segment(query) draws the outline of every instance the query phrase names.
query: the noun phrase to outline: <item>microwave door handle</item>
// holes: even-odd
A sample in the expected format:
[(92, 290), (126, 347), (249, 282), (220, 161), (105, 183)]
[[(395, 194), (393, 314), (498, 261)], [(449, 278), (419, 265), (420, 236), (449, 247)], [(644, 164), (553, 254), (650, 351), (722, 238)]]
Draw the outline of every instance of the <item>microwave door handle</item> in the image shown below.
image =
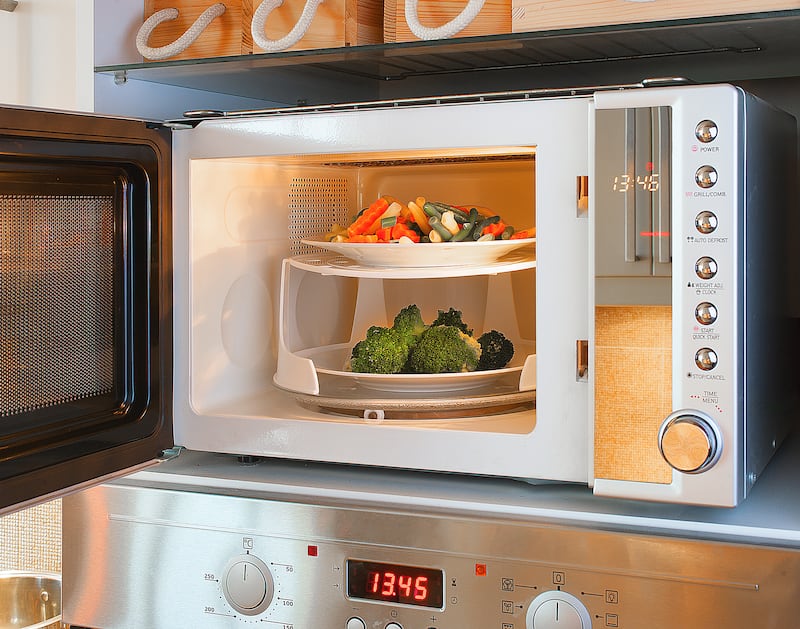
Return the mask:
[(671, 147), (670, 141), (671, 133), (670, 107), (655, 107), (653, 111), (653, 150), (654, 174), (659, 175), (656, 181), (651, 180), (651, 184), (657, 229), (656, 240), (656, 256), (658, 264), (671, 264), (671, 212), (670, 181)]
[(624, 259), (626, 263), (636, 262), (636, 196), (635, 175), (636, 129), (635, 109), (630, 108), (625, 110), (625, 173), (630, 179), (624, 195)]

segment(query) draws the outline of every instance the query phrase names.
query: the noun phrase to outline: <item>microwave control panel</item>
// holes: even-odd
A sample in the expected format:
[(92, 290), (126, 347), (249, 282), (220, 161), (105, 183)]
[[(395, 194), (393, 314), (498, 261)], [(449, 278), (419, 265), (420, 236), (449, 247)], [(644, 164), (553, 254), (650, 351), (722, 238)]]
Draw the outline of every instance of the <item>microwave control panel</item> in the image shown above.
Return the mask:
[(285, 629), (598, 629), (609, 627), (655, 629), (764, 626), (767, 618), (777, 621), (769, 626), (791, 626), (800, 611), (800, 600), (791, 592), (800, 578), (800, 552), (621, 531), (590, 530), (551, 523), (349, 506), (327, 506), (270, 501), (224, 495), (113, 485), (94, 488), (64, 500), (64, 525), (71, 538), (64, 548), (64, 619), (73, 626), (99, 629), (201, 627), (207, 628), (258, 627)]
[[(787, 239), (775, 234), (775, 225), (786, 225), (792, 195), (786, 173), (795, 171), (795, 119), (732, 86), (696, 86), (682, 90), (659, 89), (596, 95), (594, 189), (594, 302), (595, 492), (602, 495), (685, 501), (718, 506), (735, 506), (747, 493), (787, 433), (793, 419), (781, 408), (791, 408), (785, 346), (789, 334), (786, 291), (780, 280), (787, 268)], [(630, 450), (627, 457), (603, 451), (603, 444), (625, 442)], [(619, 382), (637, 383), (625, 390)]]

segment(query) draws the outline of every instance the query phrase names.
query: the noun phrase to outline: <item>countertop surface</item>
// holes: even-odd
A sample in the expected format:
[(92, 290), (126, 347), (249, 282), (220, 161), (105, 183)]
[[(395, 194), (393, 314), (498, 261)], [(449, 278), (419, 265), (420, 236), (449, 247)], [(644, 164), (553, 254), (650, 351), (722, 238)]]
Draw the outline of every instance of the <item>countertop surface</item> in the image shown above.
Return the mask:
[(745, 501), (734, 509), (678, 505), (596, 497), (587, 486), (564, 484), (532, 484), (519, 480), (311, 463), (277, 459), (264, 459), (244, 465), (235, 456), (186, 451), (173, 460), (117, 481), (122, 484), (151, 486), (169, 490), (230, 494), (248, 498), (437, 514), (500, 518), (608, 530), (624, 530), (707, 539), (800, 548), (800, 434), (793, 434), (780, 448)]

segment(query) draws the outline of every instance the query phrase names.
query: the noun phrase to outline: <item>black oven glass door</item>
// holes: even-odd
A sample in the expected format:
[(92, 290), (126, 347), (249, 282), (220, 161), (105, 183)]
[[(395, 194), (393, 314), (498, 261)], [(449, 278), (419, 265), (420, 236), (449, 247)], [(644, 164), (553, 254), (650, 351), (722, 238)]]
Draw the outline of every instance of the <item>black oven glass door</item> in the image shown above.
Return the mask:
[(171, 408), (171, 291), (170, 133), (139, 122), (48, 112), (0, 109), (0, 513), (98, 481), (154, 460), (173, 443)]

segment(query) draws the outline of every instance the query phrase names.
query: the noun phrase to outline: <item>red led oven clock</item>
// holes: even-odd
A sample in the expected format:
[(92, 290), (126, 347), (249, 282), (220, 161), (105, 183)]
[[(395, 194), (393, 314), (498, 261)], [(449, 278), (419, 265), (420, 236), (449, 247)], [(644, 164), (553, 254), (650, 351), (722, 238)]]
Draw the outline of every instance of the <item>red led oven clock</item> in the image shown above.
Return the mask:
[(442, 609), (444, 597), (443, 585), (444, 579), (442, 570), (412, 566), (354, 560), (347, 560), (347, 593), (350, 598), (378, 601)]

